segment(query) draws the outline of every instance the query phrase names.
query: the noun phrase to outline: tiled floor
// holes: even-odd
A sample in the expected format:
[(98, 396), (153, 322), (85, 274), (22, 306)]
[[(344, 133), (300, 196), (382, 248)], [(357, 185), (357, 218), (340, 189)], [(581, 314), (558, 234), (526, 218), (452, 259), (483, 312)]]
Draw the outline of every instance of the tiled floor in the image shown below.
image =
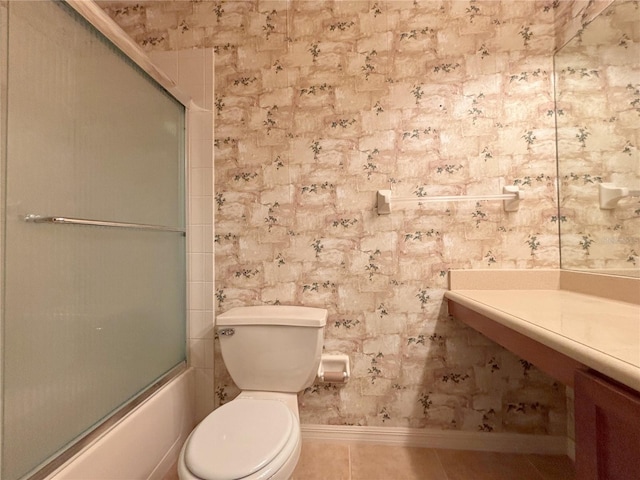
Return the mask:
[[(572, 461), (566, 456), (555, 456), (448, 450), (361, 444), (354, 445), (304, 441), (301, 455), (292, 480), (576, 480)], [(176, 480), (177, 476), (174, 468), (163, 480)]]
[(345, 445), (314, 442), (303, 443), (301, 456), (292, 480), (575, 480), (572, 461), (567, 457), (450, 450), (360, 444), (356, 445)]

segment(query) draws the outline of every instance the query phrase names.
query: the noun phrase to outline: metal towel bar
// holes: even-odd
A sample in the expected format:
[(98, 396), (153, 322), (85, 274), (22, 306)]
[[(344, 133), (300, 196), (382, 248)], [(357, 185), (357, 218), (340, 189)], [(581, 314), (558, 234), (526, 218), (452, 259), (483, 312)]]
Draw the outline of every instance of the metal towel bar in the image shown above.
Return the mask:
[(185, 234), (185, 230), (178, 228), (158, 225), (142, 224), (122, 222), (116, 222), (66, 217), (45, 217), (33, 214), (25, 215), (24, 221), (28, 222), (37, 223), (67, 224), (74, 225), (97, 226), (115, 228), (139, 229), (146, 230), (173, 232)]

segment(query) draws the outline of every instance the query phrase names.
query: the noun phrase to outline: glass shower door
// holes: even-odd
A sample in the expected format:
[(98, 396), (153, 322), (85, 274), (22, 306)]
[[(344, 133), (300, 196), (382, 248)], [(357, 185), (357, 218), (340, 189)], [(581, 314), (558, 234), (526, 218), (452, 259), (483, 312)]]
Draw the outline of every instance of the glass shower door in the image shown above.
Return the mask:
[[(83, 434), (185, 359), (184, 125), (184, 108), (63, 2), (39, 1), (8, 3), (8, 48), (5, 204), (3, 365), (2, 480), (18, 480), (79, 439)], [(53, 222), (57, 217), (120, 223), (118, 227)], [(141, 224), (155, 227), (140, 229), (121, 224)], [(50, 219), (42, 223), (24, 220), (28, 218)]]

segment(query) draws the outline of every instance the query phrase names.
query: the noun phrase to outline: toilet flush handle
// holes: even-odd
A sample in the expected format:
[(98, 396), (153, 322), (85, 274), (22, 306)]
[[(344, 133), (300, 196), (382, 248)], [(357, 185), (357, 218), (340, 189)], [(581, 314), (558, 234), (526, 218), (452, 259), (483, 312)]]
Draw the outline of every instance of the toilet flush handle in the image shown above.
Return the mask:
[(232, 328), (223, 328), (218, 331), (218, 335), (221, 336), (231, 336), (235, 334), (235, 330)]

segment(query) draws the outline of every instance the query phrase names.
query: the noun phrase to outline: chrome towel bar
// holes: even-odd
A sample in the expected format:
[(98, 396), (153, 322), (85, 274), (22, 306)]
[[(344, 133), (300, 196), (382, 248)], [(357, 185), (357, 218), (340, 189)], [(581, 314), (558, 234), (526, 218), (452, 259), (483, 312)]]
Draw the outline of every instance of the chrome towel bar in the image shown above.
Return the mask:
[(161, 231), (181, 233), (185, 236), (185, 230), (179, 228), (157, 225), (104, 221), (88, 219), (84, 219), (67, 217), (45, 217), (33, 214), (29, 214), (24, 217), (25, 222), (40, 223), (67, 224), (72, 225), (76, 225), (95, 226), (115, 228), (137, 229), (157, 231)]

